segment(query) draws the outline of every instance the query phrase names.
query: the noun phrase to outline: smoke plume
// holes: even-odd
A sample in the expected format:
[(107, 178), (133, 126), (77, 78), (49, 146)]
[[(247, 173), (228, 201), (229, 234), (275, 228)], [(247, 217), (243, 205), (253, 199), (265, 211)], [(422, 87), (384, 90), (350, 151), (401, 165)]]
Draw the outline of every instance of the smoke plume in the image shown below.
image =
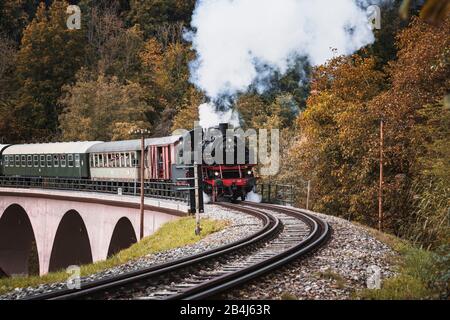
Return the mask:
[(322, 64), (334, 56), (343, 54), (347, 55), (374, 41), (374, 35), (368, 24), (366, 8), (369, 4), (367, 0), (198, 0), (191, 22), (192, 30), (184, 36), (192, 43), (198, 58), (191, 63), (191, 81), (204, 92), (213, 102), (225, 96), (233, 97), (248, 90), (249, 86), (253, 85), (261, 92), (266, 89), (265, 84), (275, 71), (284, 74), (293, 64), (298, 57), (306, 57), (313, 66)]

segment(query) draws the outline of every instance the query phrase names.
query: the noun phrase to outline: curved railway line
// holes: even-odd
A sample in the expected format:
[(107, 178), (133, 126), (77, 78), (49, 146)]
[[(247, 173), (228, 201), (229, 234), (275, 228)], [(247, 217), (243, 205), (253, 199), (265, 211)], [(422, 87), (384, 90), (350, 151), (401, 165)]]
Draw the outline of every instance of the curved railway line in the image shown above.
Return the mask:
[(137, 271), (85, 283), (79, 289), (55, 291), (25, 298), (29, 300), (109, 299), (188, 299), (203, 299), (216, 296), (225, 291), (245, 283), (268, 272), (280, 267), (315, 250), (325, 243), (330, 233), (329, 225), (322, 220), (301, 210), (274, 205), (264, 204), (257, 204), (244, 202), (239, 204), (219, 204), (223, 207), (255, 216), (262, 220), (263, 224), (262, 228), (251, 236), (240, 240), (202, 253)]

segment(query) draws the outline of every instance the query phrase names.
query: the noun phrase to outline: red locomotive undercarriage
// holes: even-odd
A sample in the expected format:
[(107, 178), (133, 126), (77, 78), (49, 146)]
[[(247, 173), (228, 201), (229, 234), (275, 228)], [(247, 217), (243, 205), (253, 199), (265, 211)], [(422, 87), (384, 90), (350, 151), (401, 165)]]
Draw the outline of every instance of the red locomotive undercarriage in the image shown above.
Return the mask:
[(253, 190), (255, 186), (256, 178), (254, 177), (253, 170), (254, 165), (245, 164), (247, 165), (235, 165), (237, 166), (224, 165), (202, 166), (203, 188), (204, 192), (211, 197), (211, 201), (215, 202), (223, 198), (228, 198), (234, 201), (240, 198), (244, 201), (247, 194)]

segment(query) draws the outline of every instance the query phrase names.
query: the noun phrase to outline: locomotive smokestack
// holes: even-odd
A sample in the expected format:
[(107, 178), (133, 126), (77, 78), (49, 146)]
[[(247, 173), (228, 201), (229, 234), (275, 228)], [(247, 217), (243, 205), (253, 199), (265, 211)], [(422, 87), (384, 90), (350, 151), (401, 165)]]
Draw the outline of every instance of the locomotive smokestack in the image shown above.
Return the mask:
[(219, 130), (220, 130), (223, 137), (225, 137), (228, 129), (229, 128), (229, 124), (227, 123), (220, 123), (219, 126)]

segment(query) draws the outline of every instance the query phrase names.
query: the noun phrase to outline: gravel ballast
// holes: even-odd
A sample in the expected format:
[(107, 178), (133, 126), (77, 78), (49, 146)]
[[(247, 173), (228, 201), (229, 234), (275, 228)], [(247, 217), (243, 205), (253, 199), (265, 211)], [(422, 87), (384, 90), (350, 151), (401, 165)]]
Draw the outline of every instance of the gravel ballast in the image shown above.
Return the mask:
[[(301, 260), (296, 261), (280, 269), (225, 294), (219, 298), (234, 300), (239, 299), (340, 299), (353, 299), (355, 291), (366, 287), (366, 282), (369, 275), (368, 268), (373, 265), (380, 269), (382, 280), (394, 275), (393, 257), (395, 253), (390, 247), (374, 238), (366, 229), (340, 218), (320, 214), (312, 213), (327, 221), (332, 229), (332, 234), (328, 243), (316, 252)], [(203, 216), (218, 220), (227, 220), (231, 222), (229, 226), (221, 231), (210, 235), (195, 244), (150, 255), (81, 279), (82, 283), (136, 270), (203, 252), (248, 236), (258, 231), (262, 226), (261, 221), (255, 217), (231, 211), (218, 206), (205, 205), (206, 212)], [(65, 287), (66, 283), (56, 283), (14, 290), (0, 297), (0, 299), (18, 299), (59, 289)]]
[(274, 300), (278, 299), (323, 300), (344, 300), (354, 298), (354, 293), (358, 290), (366, 288), (368, 277), (374, 274), (367, 269), (372, 266), (379, 268), (381, 275), (381, 280), (391, 277), (395, 274), (392, 262), (396, 254), (389, 246), (376, 239), (365, 229), (341, 218), (310, 212), (328, 222), (332, 229), (332, 234), (328, 243), (320, 249), (306, 258), (292, 263), (276, 271), (223, 295), (221, 298), (233, 300), (247, 299), (256, 300), (265, 299)]
[[(90, 276), (81, 278), (81, 283), (85, 283), (128, 272), (134, 271), (185, 257), (195, 255), (241, 239), (255, 233), (262, 228), (262, 222), (258, 218), (245, 214), (228, 210), (218, 206), (210, 205), (205, 205), (205, 213), (201, 215), (204, 218), (210, 218), (216, 220), (225, 220), (230, 222), (229, 226), (218, 232), (211, 234), (194, 244), (148, 255), (137, 260), (131, 261), (125, 264), (94, 274)], [(21, 299), (28, 296), (44, 293), (66, 288), (66, 283), (53, 283), (37, 286), (39, 287), (16, 288), (15, 290), (0, 296), (0, 300)]]

